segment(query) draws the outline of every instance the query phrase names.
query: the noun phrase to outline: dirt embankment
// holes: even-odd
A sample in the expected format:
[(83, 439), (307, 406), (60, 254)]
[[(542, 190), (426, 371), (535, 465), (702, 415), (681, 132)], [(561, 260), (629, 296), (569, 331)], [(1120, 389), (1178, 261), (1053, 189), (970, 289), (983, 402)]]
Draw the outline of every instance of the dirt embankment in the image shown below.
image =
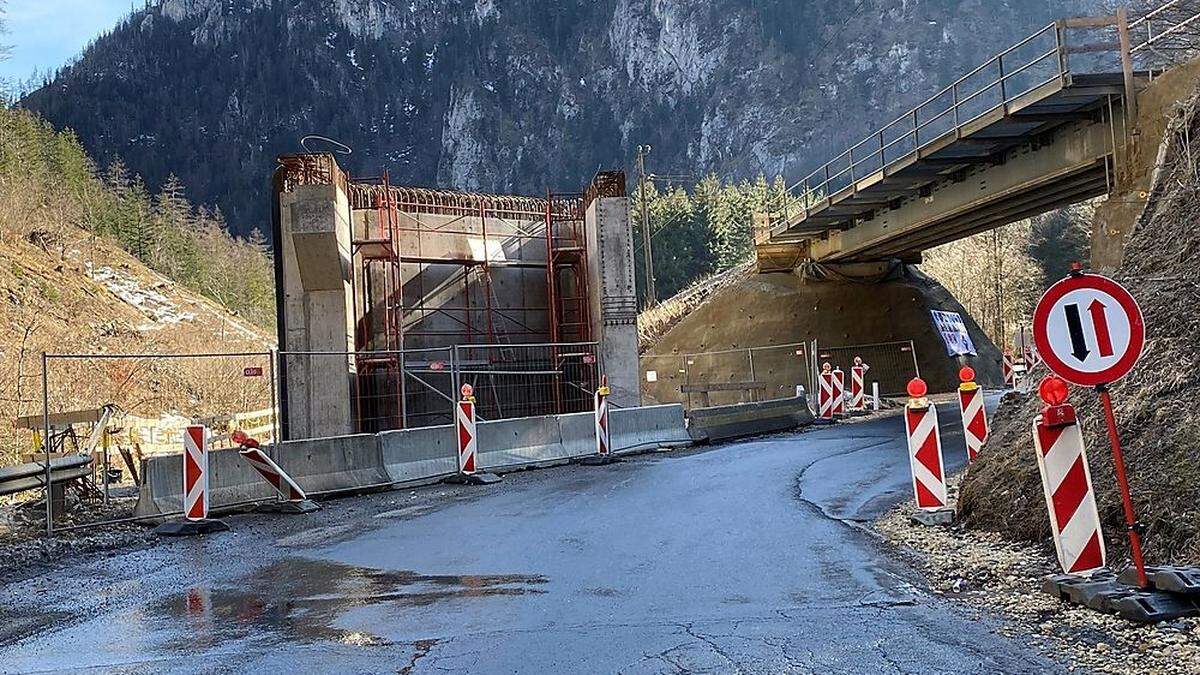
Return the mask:
[[(735, 278), (698, 304), (687, 309), (644, 353), (657, 356), (690, 354), (809, 342), (815, 338), (823, 350), (835, 347), (913, 340), (920, 372), (935, 393), (955, 390), (960, 362), (949, 357), (929, 310), (953, 311), (962, 314), (980, 357), (969, 359), (984, 383), (1000, 384), (1000, 352), (945, 288), (920, 272), (907, 268), (900, 279), (875, 283), (806, 280), (789, 273), (747, 274)], [(715, 363), (705, 372), (691, 372), (693, 381), (716, 382), (749, 379), (743, 356)], [(677, 401), (681, 375), (672, 367), (663, 366), (657, 373), (657, 383), (643, 383), (643, 392), (650, 400)], [(838, 361), (845, 355), (832, 358), (844, 370), (851, 364)], [(769, 379), (770, 373), (756, 372), (757, 379)], [(888, 364), (878, 363), (880, 375)], [(869, 349), (862, 354), (866, 359), (872, 353)]]
[[(1147, 324), (1147, 344), (1142, 360), (1130, 375), (1111, 389), (1126, 452), (1126, 461), (1139, 518), (1147, 528), (1145, 539), (1149, 559), (1155, 563), (1200, 563), (1200, 409), (1200, 312), (1195, 311), (1200, 287), (1200, 218), (1200, 94), (1193, 94), (1174, 115), (1163, 136), (1163, 149), (1145, 210), (1135, 224), (1116, 278), (1139, 299)], [(1040, 406), (1032, 397), (1008, 396), (1002, 404), (993, 423), (994, 434), (984, 453), (963, 482), (959, 509), (970, 527), (999, 531), (1013, 538), (1049, 544), (1049, 524), (1033, 451), (1030, 425)], [(1082, 420), (1111, 564), (1119, 564), (1128, 549), (1101, 410), (1094, 393), (1073, 387), (1072, 396)]]
[(1164, 164), (1166, 146), (1163, 142), (1173, 122), (1182, 111), (1181, 105), (1190, 95), (1200, 81), (1200, 60), (1194, 60), (1163, 73), (1138, 98), (1138, 118), (1134, 132), (1123, 149), (1125, 156), (1118, 162), (1117, 181), (1119, 188), (1097, 208), (1093, 221), (1092, 268), (1110, 274), (1121, 264), (1125, 247), (1136, 223), (1145, 210), (1150, 190)]
[[(274, 335), (231, 314), (216, 303), (174, 284), (107, 240), (43, 215), (36, 200), (32, 205), (0, 187), (0, 317), (0, 433), (0, 466), (16, 463), (34, 448), (30, 431), (14, 429), (13, 421), (18, 417), (42, 414), (41, 353), (138, 354), (265, 352), (274, 346)], [(150, 417), (173, 414), (205, 416), (250, 411), (268, 406), (270, 397), (263, 378), (243, 378), (243, 365), (267, 367), (266, 359), (139, 359), (51, 360), (49, 392), (51, 413), (95, 408), (112, 403), (129, 413)]]

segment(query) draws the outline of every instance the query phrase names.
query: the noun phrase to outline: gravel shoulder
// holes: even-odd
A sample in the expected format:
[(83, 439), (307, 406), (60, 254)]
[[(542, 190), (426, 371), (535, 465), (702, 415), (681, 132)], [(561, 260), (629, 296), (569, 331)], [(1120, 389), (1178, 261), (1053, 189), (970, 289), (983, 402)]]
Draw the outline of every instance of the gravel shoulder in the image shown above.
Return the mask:
[(1025, 639), (1048, 656), (1066, 657), (1076, 671), (1121, 674), (1163, 673), (1168, 675), (1200, 673), (1200, 620), (1188, 619), (1147, 626), (1065, 603), (1040, 591), (1042, 578), (1059, 570), (1050, 548), (1008, 540), (998, 533), (966, 529), (959, 525), (947, 527), (928, 527), (911, 524), (908, 517), (914, 508), (906, 503), (882, 516), (873, 526), (901, 557), (923, 574), (931, 592), (996, 615), (1006, 620), (1001, 634)]

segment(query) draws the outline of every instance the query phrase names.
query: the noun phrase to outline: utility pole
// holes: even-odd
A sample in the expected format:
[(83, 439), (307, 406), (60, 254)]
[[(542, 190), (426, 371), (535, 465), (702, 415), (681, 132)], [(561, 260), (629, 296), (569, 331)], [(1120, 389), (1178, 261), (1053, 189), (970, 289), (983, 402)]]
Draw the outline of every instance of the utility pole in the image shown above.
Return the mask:
[(646, 190), (647, 176), (645, 168), (645, 157), (651, 152), (652, 147), (648, 145), (639, 145), (637, 149), (637, 162), (639, 178), (639, 197), (641, 204), (641, 215), (645, 268), (645, 308), (654, 307), (657, 303), (654, 274), (653, 257)]

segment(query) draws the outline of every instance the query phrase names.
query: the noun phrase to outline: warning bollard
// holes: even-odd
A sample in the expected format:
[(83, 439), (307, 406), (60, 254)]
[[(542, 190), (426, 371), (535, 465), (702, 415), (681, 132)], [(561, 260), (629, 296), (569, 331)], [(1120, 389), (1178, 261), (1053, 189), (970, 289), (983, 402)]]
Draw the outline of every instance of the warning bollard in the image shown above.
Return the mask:
[(861, 357), (854, 357), (854, 364), (851, 369), (851, 382), (850, 401), (849, 408), (852, 413), (862, 413), (866, 411), (865, 373), (871, 368), (864, 363)]
[(921, 378), (915, 378), (906, 386), (910, 397), (905, 410), (905, 424), (916, 504), (920, 510), (913, 517), (914, 521), (927, 525), (938, 525), (949, 524), (953, 518), (953, 510), (947, 507), (948, 500), (936, 406), (926, 398), (927, 385)]
[(447, 478), (445, 482), (473, 485), (483, 485), (499, 481), (499, 477), (489, 473), (478, 473), (476, 469), (477, 457), (477, 427), (475, 399), (473, 395), (473, 386), (465, 382), (461, 387), (461, 400), (455, 403), (455, 422), (458, 454), (458, 472), (453, 476)]
[(1044, 362), (1039, 353), (1033, 341), (1026, 344), (1024, 352), (1024, 361), (1026, 368), (1026, 376), (1030, 375), (1038, 367)]
[(156, 534), (166, 536), (191, 536), (227, 530), (228, 526), (220, 520), (208, 519), (209, 509), (208, 480), (208, 430), (205, 426), (193, 425), (185, 428), (183, 437), (184, 449), (182, 465), (183, 491), (183, 520), (164, 522), (155, 529)]
[(1013, 354), (1010, 350), (1006, 348), (1003, 354), (1003, 378), (1006, 389), (1015, 389), (1017, 385), (1015, 366)]
[(184, 517), (191, 521), (201, 521), (207, 518), (209, 510), (208, 491), (208, 430), (202, 426), (190, 426), (184, 430), (183, 483)]
[(278, 493), (279, 501), (262, 504), (255, 509), (260, 512), (299, 514), (309, 513), (319, 510), (319, 506), (308, 498), (304, 490), (275, 462), (262, 450), (258, 441), (250, 437), (243, 431), (237, 429), (231, 435), (231, 440), (240, 446), (239, 455), (249, 463)]
[(846, 415), (845, 384), (844, 372), (839, 368), (835, 368), (832, 373), (832, 382), (833, 386), (832, 399), (833, 408), (831, 413), (835, 417)]
[(976, 374), (974, 370), (968, 366), (964, 366), (959, 373), (961, 383), (958, 392), (968, 461), (972, 463), (983, 447), (989, 434), (989, 430), (984, 401), (983, 391), (975, 381)]
[(1033, 435), (1057, 556), (1065, 573), (1082, 575), (1104, 567), (1106, 555), (1101, 526), (1081, 431), (1074, 409), (1067, 401), (1067, 383), (1057, 377), (1047, 376), (1039, 385), (1039, 394), (1047, 405), (1033, 423)]
[(586, 458), (581, 462), (586, 465), (603, 465), (620, 461), (611, 453), (608, 398), (611, 394), (606, 375), (601, 378), (601, 385), (594, 394), (594, 416), (597, 450), (597, 454)]
[(835, 385), (831, 363), (825, 362), (822, 367), (822, 371), (819, 376), (818, 389), (818, 412), (819, 420), (825, 423), (834, 422), (834, 399)]

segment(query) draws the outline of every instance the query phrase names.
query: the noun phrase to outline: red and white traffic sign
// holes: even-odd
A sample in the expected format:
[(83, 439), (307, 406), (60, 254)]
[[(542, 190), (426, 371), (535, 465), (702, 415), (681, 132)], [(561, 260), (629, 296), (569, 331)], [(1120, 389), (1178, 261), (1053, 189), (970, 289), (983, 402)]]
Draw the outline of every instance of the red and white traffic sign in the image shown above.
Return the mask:
[(185, 518), (190, 521), (199, 521), (207, 519), (209, 511), (208, 486), (208, 447), (209, 437), (207, 427), (195, 425), (185, 428), (184, 437), (183, 472), (183, 501)]
[(1139, 359), (1144, 345), (1145, 329), (1141, 309), (1128, 291), (1113, 280), (1095, 274), (1073, 274), (1054, 285), (1044, 294), (1035, 310), (1033, 321), (1034, 341), (1040, 356), (1050, 370), (1071, 383), (1082, 386), (1097, 386), (1111, 383), (1126, 375)]

